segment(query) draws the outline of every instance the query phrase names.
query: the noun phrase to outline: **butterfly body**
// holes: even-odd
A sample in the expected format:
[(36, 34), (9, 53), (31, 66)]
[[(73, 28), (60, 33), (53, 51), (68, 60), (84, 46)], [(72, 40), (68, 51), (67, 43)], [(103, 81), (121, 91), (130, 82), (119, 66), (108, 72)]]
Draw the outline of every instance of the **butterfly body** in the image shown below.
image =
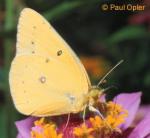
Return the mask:
[(89, 104), (89, 100), (90, 92), (92, 87), (88, 76), (83, 66), (78, 58), (68, 45), (60, 36), (48, 22), (39, 14), (33, 10), (26, 7), (21, 13), (19, 20), (18, 26), (16, 55), (12, 62), (10, 71), (9, 75), (9, 79), (11, 94), (15, 105), (18, 110), (22, 113), (26, 115), (41, 116), (50, 116), (64, 114), (73, 113), (77, 113), (84, 110), (85, 106)]

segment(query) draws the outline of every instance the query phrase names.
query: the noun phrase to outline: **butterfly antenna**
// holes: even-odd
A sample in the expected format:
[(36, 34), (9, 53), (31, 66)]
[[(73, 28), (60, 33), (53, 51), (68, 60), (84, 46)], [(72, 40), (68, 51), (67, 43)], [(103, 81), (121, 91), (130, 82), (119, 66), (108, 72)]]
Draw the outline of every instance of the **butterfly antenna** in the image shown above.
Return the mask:
[(120, 61), (111, 69), (107, 72), (105, 76), (101, 79), (97, 85), (98, 88), (99, 86), (99, 85), (103, 83), (103, 82), (110, 73), (116, 68), (124, 61), (122, 60)]

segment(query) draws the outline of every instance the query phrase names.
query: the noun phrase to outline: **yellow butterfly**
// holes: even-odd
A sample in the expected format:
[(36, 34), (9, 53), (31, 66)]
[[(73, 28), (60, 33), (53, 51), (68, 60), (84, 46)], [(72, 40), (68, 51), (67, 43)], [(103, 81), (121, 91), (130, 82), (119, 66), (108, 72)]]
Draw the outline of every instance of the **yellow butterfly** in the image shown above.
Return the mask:
[(35, 11), (26, 7), (21, 13), (19, 20), (17, 38), (17, 43), (16, 56), (12, 62), (9, 77), (10, 88), (14, 103), (18, 111), (26, 115), (41, 116), (49, 116), (65, 114), (72, 113), (77, 113), (84, 110), (85, 107), (89, 105), (90, 107), (93, 103), (93, 98), (99, 95), (101, 91), (97, 87), (95, 88), (92, 87), (88, 76), (83, 66), (78, 58), (68, 45), (55, 30), (42, 16)]

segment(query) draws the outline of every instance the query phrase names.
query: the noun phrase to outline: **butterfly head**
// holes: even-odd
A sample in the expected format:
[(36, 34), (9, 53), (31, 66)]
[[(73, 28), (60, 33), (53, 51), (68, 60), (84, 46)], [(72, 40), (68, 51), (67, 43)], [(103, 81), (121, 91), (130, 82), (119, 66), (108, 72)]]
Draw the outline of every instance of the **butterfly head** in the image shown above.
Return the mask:
[(90, 90), (89, 91), (88, 95), (89, 105), (94, 105), (95, 101), (96, 103), (98, 99), (99, 101), (99, 97), (102, 96), (103, 92), (104, 92), (111, 88), (112, 87), (109, 87), (105, 89), (101, 89), (100, 86), (100, 85), (104, 83), (107, 76), (117, 67), (124, 61), (122, 60), (120, 61), (112, 68), (106, 73), (106, 76), (105, 74), (103, 78), (102, 76), (102, 78), (96, 86), (92, 86)]
[(102, 94), (103, 93), (103, 89), (100, 88), (96, 86), (93, 86), (89, 91), (88, 95), (89, 105), (94, 105), (94, 104), (98, 99), (99, 101), (99, 98)]

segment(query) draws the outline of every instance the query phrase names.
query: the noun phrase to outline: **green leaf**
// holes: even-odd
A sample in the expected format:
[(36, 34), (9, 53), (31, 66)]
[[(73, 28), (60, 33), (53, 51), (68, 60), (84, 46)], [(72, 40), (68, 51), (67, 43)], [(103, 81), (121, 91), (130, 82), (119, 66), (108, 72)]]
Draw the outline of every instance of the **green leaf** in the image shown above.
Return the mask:
[(73, 1), (71, 2), (64, 2), (61, 4), (60, 4), (51, 10), (46, 12), (43, 14), (47, 19), (52, 20), (54, 17), (55, 19), (62, 15), (68, 11), (73, 9), (81, 5), (83, 3), (78, 1)]
[(1, 106), (0, 111), (0, 134), (1, 138), (7, 138), (7, 132), (8, 134), (7, 125), (7, 118), (6, 113), (7, 115), (5, 107), (3, 105), (3, 109)]
[(6, 73), (4, 69), (5, 68), (0, 68), (0, 90), (5, 91), (5, 90), (6, 82), (5, 84), (6, 77)]
[(86, 2), (84, 1), (74, 0), (76, 1), (67, 1), (63, 2), (52, 9), (44, 13), (43, 12), (43, 16), (49, 20), (54, 20), (55, 18), (55, 20), (61, 16), (62, 16), (67, 13), (69, 13), (69, 11), (71, 11), (81, 6), (93, 3), (100, 1), (101, 0), (87, 0)]
[(18, 113), (17, 115), (16, 111), (12, 105), (11, 106), (9, 101), (9, 105), (4, 105), (0, 106), (0, 138), (12, 138), (16, 137), (16, 132), (15, 121), (18, 120)]
[(144, 83), (148, 88), (150, 85), (150, 72), (148, 72), (145, 77), (144, 79)]
[(142, 26), (126, 26), (126, 27), (118, 31), (113, 34), (107, 39), (104, 41), (109, 44), (114, 44), (118, 43), (122, 41), (134, 39), (145, 37), (148, 33), (144, 27)]

